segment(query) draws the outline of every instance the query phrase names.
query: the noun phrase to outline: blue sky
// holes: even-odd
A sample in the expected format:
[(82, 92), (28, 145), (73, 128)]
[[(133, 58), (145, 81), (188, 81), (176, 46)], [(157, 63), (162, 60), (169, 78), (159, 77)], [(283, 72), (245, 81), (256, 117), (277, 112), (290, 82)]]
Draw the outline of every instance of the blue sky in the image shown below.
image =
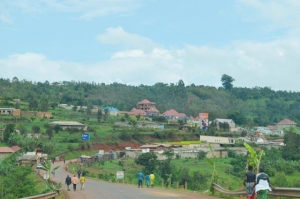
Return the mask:
[(16, 78), (43, 82), (47, 80), (51, 82), (68, 80), (111, 83), (116, 82), (132, 85), (152, 85), (157, 82), (174, 83), (181, 79), (188, 85), (193, 83), (197, 85), (221, 86), (221, 75), (228, 74), (236, 80), (232, 83), (237, 87), (270, 87), (275, 90), (300, 91), (297, 79), (300, 72), (300, 0), (263, 0), (192, 0), (186, 1), (178, 0), (30, 0), (0, 0), (0, 78)]

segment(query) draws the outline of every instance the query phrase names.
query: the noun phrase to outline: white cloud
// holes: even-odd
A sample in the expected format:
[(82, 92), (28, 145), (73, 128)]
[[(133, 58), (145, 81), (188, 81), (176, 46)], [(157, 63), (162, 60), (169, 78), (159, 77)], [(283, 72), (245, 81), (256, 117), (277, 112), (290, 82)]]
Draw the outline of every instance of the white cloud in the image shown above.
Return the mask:
[(236, 0), (238, 6), (241, 10), (241, 15), (245, 17), (245, 19), (257, 22), (265, 22), (263, 26), (264, 31), (275, 31), (287, 29), (288, 33), (294, 33), (299, 32), (300, 28), (300, 0), (287, 0), (283, 1), (279, 0)]
[(122, 27), (118, 27), (116, 28), (107, 28), (105, 32), (105, 33), (99, 35), (95, 38), (101, 43), (115, 45), (120, 45), (126, 48), (132, 48), (137, 49), (135, 48), (142, 49), (146, 49), (148, 50), (160, 45), (153, 42), (153, 41), (146, 37), (141, 36), (137, 34), (135, 34), (127, 33)]
[(300, 91), (298, 84), (298, 75), (300, 72), (298, 65), (300, 62), (300, 38), (290, 38), (258, 43), (252, 42), (235, 42), (223, 48), (215, 48), (208, 46), (199, 46), (187, 45), (181, 49), (172, 49), (154, 48), (148, 52), (138, 49), (115, 52), (108, 60), (90, 64), (81, 64), (57, 60), (50, 60), (44, 55), (32, 53), (18, 54), (12, 55), (6, 59), (0, 60), (0, 67), (1, 71), (5, 71), (2, 76), (8, 78), (12, 78), (16, 76), (20, 79), (26, 79), (34, 81), (61, 81), (66, 80), (103, 82), (108, 83), (118, 82), (133, 85), (147, 84), (152, 85), (157, 82), (174, 83), (181, 79), (187, 84), (195, 83), (197, 85), (221, 86), (221, 77), (224, 73), (231, 76), (236, 80), (233, 84), (237, 87), (253, 87), (258, 86), (263, 87), (267, 86), (277, 90), (285, 90)]

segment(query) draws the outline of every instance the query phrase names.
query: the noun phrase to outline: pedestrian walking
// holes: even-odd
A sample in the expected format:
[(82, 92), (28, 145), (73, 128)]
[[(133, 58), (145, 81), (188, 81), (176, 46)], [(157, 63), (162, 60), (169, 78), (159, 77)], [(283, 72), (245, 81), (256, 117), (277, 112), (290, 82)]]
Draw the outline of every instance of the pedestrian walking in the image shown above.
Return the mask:
[(248, 172), (245, 174), (244, 185), (246, 188), (246, 199), (254, 199), (255, 194), (254, 187), (255, 187), (256, 175), (253, 171), (253, 167), (251, 166), (252, 165), (248, 166)]
[(84, 186), (86, 178), (83, 176), (80, 177), (81, 190), (84, 190)]
[(154, 173), (150, 174), (150, 185), (153, 189), (154, 185), (155, 175), (153, 174)]
[(75, 174), (73, 178), (72, 177), (73, 190), (76, 191), (76, 186), (78, 183), (78, 179)]
[(258, 199), (267, 199), (268, 193), (270, 191), (272, 191), (270, 184), (269, 176), (265, 173), (263, 168), (260, 168), (260, 172), (257, 176), (256, 181), (255, 190)]
[(144, 175), (140, 170), (137, 175), (138, 179), (138, 188), (141, 188), (139, 187), (143, 188), (143, 183)]
[(77, 172), (78, 174), (78, 178), (79, 180), (82, 172), (80, 167)]
[(68, 191), (70, 191), (70, 186), (72, 182), (71, 183), (71, 178), (69, 176), (68, 174), (65, 180), (65, 183), (67, 186)]
[(65, 163), (65, 158), (64, 160), (64, 165)]
[(149, 174), (145, 176), (145, 179), (147, 188), (151, 187), (150, 186), (150, 175)]

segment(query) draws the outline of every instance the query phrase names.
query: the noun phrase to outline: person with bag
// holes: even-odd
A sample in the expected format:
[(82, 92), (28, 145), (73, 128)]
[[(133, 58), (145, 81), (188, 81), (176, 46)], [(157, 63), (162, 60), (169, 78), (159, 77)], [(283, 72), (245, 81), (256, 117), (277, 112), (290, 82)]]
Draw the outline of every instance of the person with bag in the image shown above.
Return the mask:
[(255, 187), (256, 175), (253, 171), (253, 167), (251, 166), (252, 165), (248, 166), (248, 171), (245, 175), (245, 178), (244, 183), (243, 183), (246, 188), (246, 199), (254, 199), (255, 194), (254, 187)]
[(265, 173), (263, 168), (260, 168), (260, 172), (257, 176), (256, 181), (255, 190), (258, 199), (267, 199), (268, 197), (268, 192), (271, 191), (272, 191), (270, 184), (269, 176)]

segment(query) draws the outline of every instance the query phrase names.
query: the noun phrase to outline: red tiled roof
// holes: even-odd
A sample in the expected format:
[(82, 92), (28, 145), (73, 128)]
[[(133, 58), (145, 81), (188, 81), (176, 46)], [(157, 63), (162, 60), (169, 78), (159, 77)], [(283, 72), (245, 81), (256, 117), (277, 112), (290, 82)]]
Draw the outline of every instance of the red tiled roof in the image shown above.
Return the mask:
[(296, 123), (295, 122), (288, 119), (285, 119), (276, 124), (279, 125), (296, 125)]
[(146, 112), (143, 110), (134, 108), (127, 114), (132, 115), (146, 115)]
[(148, 101), (150, 100), (145, 99), (137, 103), (140, 104), (156, 104), (153, 102)]
[(168, 116), (179, 116), (179, 114), (175, 109), (171, 109), (166, 111), (163, 113), (163, 115)]
[(152, 107), (145, 112), (155, 112), (159, 113), (159, 111), (154, 107)]
[(175, 116), (184, 117), (187, 115), (183, 113), (178, 113), (175, 109), (171, 109), (163, 113), (163, 115), (168, 116)]
[(16, 152), (11, 149), (12, 148), (7, 147), (0, 147), (0, 153), (13, 153)]
[(19, 146), (12, 146), (11, 149), (15, 152), (21, 149)]
[(265, 128), (267, 128), (271, 130), (277, 130), (277, 126), (274, 126), (270, 125)]

